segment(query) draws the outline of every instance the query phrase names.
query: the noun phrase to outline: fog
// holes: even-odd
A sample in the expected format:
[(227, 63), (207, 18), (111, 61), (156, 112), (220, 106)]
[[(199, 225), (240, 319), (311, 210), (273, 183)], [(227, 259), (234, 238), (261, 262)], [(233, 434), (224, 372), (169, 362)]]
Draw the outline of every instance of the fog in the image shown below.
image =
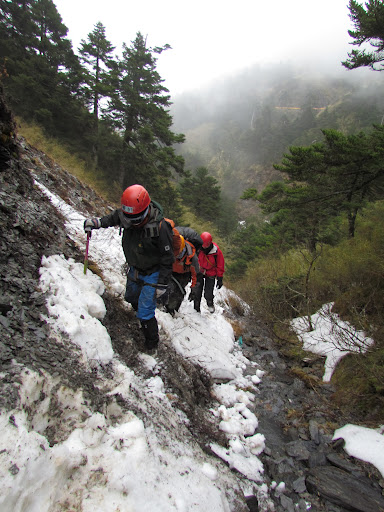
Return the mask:
[(225, 80), (255, 64), (265, 65), (276, 64), (295, 64), (303, 62), (316, 62), (321, 65), (337, 67), (351, 49), (348, 29), (353, 28), (350, 20), (347, 0), (299, 0), (266, 2), (259, 0), (241, 0), (237, 3), (227, 0), (196, 0), (192, 3), (175, 0), (132, 2), (124, 0), (80, 0), (53, 0), (68, 30), (68, 35), (76, 51), (82, 39), (86, 39), (99, 20), (106, 28), (106, 36), (116, 48), (116, 53), (120, 54), (123, 41), (129, 45), (139, 31), (147, 37), (147, 46), (154, 47), (169, 44), (173, 48), (162, 53), (158, 59), (157, 69), (172, 97), (183, 92), (205, 88), (217, 80)]
[(194, 89), (183, 92), (172, 97), (171, 111), (176, 131), (184, 132), (202, 124), (223, 119), (230, 119), (243, 128), (250, 127), (251, 118), (265, 107), (304, 107), (308, 105), (319, 108), (327, 107), (338, 101), (345, 95), (353, 95), (355, 99), (361, 96), (377, 97), (378, 102), (383, 95), (383, 75), (366, 68), (348, 70), (339, 62), (310, 61), (297, 63), (290, 61), (266, 64), (255, 64), (239, 71), (230, 73)]

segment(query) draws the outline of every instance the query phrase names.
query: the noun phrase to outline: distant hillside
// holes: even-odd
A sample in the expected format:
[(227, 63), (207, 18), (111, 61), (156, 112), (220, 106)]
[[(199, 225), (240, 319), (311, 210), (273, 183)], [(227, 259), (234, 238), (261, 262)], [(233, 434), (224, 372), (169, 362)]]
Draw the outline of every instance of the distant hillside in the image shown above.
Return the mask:
[(186, 141), (179, 150), (186, 160), (186, 168), (192, 170), (205, 165), (218, 180), (223, 190), (231, 199), (238, 199), (246, 187), (255, 187), (261, 191), (271, 180), (280, 179), (280, 174), (273, 169), (273, 165), (280, 162), (284, 152), (292, 145), (310, 145), (313, 141), (322, 139), (321, 129), (334, 128), (344, 133), (351, 133), (366, 129), (375, 123), (380, 125), (384, 112), (384, 82), (379, 73), (341, 70), (334, 75), (286, 66), (263, 68), (257, 66), (210, 89), (176, 97), (171, 111), (173, 118), (175, 130), (186, 134)]

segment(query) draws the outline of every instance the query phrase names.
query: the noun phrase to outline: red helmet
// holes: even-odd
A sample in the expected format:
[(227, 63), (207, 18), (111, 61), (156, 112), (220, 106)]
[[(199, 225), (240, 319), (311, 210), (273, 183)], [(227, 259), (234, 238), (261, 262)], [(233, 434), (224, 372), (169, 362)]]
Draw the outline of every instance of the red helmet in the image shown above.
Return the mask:
[(201, 234), (201, 238), (203, 242), (203, 243), (202, 247), (205, 248), (209, 247), (211, 245), (212, 241), (212, 237), (210, 233), (208, 232), (204, 232)]
[(151, 201), (150, 197), (146, 189), (142, 185), (135, 184), (125, 189), (122, 195), (121, 200), (121, 207), (123, 212), (130, 220), (135, 221), (143, 218), (147, 212), (147, 209)]

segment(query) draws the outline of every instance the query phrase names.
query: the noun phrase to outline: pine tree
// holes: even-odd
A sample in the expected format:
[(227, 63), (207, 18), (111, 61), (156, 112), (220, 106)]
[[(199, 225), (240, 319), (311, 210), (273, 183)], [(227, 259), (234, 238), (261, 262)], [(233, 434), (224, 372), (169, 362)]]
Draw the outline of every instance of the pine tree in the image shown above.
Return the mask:
[(88, 98), (96, 121), (99, 119), (99, 103), (102, 98), (110, 95), (112, 91), (110, 72), (114, 66), (114, 62), (111, 55), (115, 48), (106, 38), (105, 33), (105, 28), (100, 21), (95, 26), (93, 32), (89, 33), (87, 41), (81, 39), (81, 44), (79, 50), (82, 62), (86, 64), (85, 75), (85, 80)]
[(123, 159), (122, 184), (123, 188), (135, 183), (141, 183), (160, 199), (164, 196), (172, 171), (182, 174), (184, 162), (183, 158), (175, 154), (174, 145), (184, 141), (184, 135), (171, 132), (172, 119), (168, 109), (170, 105), (170, 97), (156, 68), (157, 59), (154, 54), (160, 54), (170, 46), (147, 48), (145, 38), (138, 32), (136, 38), (130, 47), (123, 43), (123, 54), (120, 63), (120, 73), (116, 86), (116, 94), (111, 98), (108, 108), (109, 116), (115, 126), (123, 135)]
[[(11, 97), (13, 107), (17, 113), (21, 113), (27, 118), (32, 118), (42, 123), (51, 130), (56, 129), (55, 116), (62, 105), (66, 104), (72, 95), (77, 92), (80, 81), (80, 67), (78, 59), (74, 54), (69, 40), (65, 38), (67, 30), (52, 0), (29, 0), (10, 2), (0, 0), (1, 4), (0, 19), (0, 54), (5, 60), (5, 65), (9, 78), (5, 83), (6, 90)], [(64, 118), (61, 114), (60, 121)], [(73, 112), (69, 115), (73, 117)]]
[(116, 66), (115, 62), (112, 60), (111, 55), (115, 48), (106, 38), (105, 33), (105, 28), (100, 21), (95, 26), (93, 32), (88, 34), (88, 41), (82, 40), (79, 50), (81, 59), (86, 66), (84, 69), (85, 93), (85, 99), (88, 105), (92, 110), (94, 121), (94, 137), (95, 139), (93, 147), (94, 161), (96, 167), (98, 163), (99, 131), (99, 108), (100, 100), (112, 95), (112, 85), (111, 72)]
[(219, 213), (221, 190), (215, 177), (209, 176), (208, 170), (204, 167), (201, 167), (196, 170), (195, 176), (188, 171), (179, 186), (181, 196), (184, 203), (192, 209), (193, 213), (207, 220), (213, 221), (217, 221)]
[(341, 64), (348, 69), (354, 69), (365, 66), (377, 71), (382, 71), (384, 68), (383, 60), (384, 62), (384, 4), (382, 0), (368, 0), (365, 4), (365, 8), (355, 0), (350, 0), (348, 8), (350, 12), (349, 16), (354, 25), (355, 30), (348, 30), (350, 37), (354, 40), (351, 44), (360, 47), (364, 44), (369, 42), (371, 46), (374, 50), (370, 52), (365, 50), (353, 50), (348, 55), (348, 59)]
[(282, 163), (274, 167), (286, 175), (285, 182), (273, 182), (257, 197), (265, 213), (273, 214), (272, 223), (279, 227), (280, 237), (294, 245), (305, 243), (310, 251), (314, 252), (318, 242), (329, 242), (333, 235), (332, 229), (335, 218), (344, 213), (348, 220), (348, 236), (353, 237), (355, 233), (357, 215), (369, 200), (375, 200), (384, 197), (384, 126), (375, 127), (370, 134), (361, 133), (347, 136), (335, 130), (323, 130), (325, 141), (306, 147), (290, 147), (290, 154), (285, 154)]

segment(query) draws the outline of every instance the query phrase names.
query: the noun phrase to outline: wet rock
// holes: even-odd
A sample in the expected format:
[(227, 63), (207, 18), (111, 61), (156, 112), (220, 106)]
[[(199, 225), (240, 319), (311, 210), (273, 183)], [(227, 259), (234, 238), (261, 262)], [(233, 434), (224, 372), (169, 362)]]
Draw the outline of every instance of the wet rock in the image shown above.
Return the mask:
[(309, 491), (313, 493), (318, 493), (324, 498), (337, 505), (349, 510), (357, 512), (377, 512), (384, 509), (384, 497), (377, 491), (359, 479), (344, 471), (335, 467), (327, 466), (325, 467), (318, 467), (311, 470), (306, 480), (306, 484)]
[(288, 455), (299, 460), (308, 460), (310, 456), (310, 453), (305, 442), (299, 440), (297, 441), (293, 441), (287, 444), (286, 447), (286, 451)]
[(5, 317), (1, 315), (0, 316), (0, 322), (5, 328), (9, 328), (10, 324), (10, 322), (9, 318)]
[(291, 512), (295, 512), (295, 509), (294, 504), (292, 499), (288, 497), (283, 494), (283, 495), (280, 496), (280, 501), (284, 511)]
[(5, 315), (10, 311), (11, 311), (13, 306), (10, 304), (8, 304), (0, 303), (0, 315)]
[(335, 453), (329, 453), (327, 456), (327, 460), (333, 465), (348, 472), (353, 473), (360, 470), (359, 469), (355, 464), (354, 464), (344, 458), (341, 457)]
[(248, 496), (244, 499), (246, 499), (246, 503), (250, 512), (259, 512), (258, 500), (257, 499), (255, 496)]
[(310, 420), (309, 425), (309, 429), (311, 440), (318, 444), (320, 443), (319, 432), (319, 430), (317, 422), (314, 420)]
[(0, 342), (0, 361), (3, 362), (11, 360), (13, 356), (12, 353), (12, 351), (2, 342)]
[(294, 491), (299, 494), (301, 494), (307, 491), (305, 480), (305, 479), (304, 475), (293, 482), (292, 486)]
[(308, 460), (308, 465), (311, 469), (312, 468), (319, 466), (323, 466), (327, 464), (327, 459), (324, 453), (320, 451), (316, 451), (311, 453), (310, 454)]

